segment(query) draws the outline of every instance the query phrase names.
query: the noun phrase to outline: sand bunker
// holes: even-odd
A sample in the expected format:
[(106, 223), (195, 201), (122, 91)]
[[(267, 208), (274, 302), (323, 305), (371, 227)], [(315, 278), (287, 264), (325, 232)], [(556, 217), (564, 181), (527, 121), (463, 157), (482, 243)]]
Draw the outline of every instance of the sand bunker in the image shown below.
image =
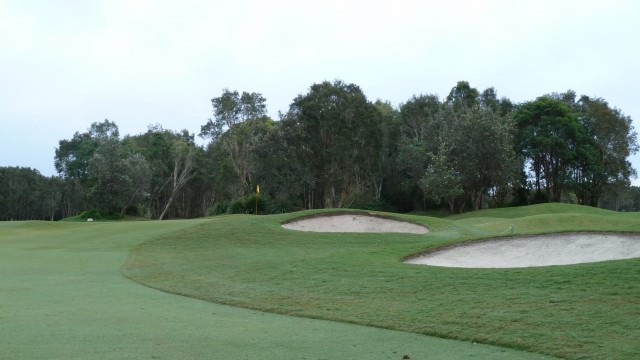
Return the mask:
[(572, 264), (634, 258), (640, 257), (640, 234), (631, 234), (573, 233), (500, 239), (496, 239), (452, 247), (410, 259), (407, 263), (450, 267), (471, 268), (514, 268)]
[(404, 233), (423, 234), (428, 232), (427, 228), (421, 225), (376, 216), (372, 216), (352, 214), (336, 214), (310, 217), (304, 218), (283, 224), (282, 226), (287, 229), (314, 232), (349, 232), (372, 233)]

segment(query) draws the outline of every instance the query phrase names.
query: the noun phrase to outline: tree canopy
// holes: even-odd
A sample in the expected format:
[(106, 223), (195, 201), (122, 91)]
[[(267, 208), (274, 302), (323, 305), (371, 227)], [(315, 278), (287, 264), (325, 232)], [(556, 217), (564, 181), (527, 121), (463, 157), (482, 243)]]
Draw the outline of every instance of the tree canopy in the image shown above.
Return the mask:
[[(121, 136), (115, 121), (93, 122), (87, 130), (60, 141), (53, 160), (59, 176), (47, 178), (30, 168), (0, 168), (0, 220), (59, 219), (93, 209), (123, 216), (127, 214), (157, 219), (194, 217), (227, 212), (280, 212), (298, 209), (349, 207), (395, 211), (420, 211), (444, 207), (453, 212), (548, 201), (566, 201), (621, 210), (638, 209), (637, 191), (629, 182), (637, 174), (627, 159), (638, 150), (637, 136), (630, 117), (601, 98), (578, 95), (573, 91), (547, 94), (517, 105), (491, 87), (480, 91), (464, 80), (456, 83), (444, 99), (429, 93), (414, 95), (397, 106), (383, 100), (370, 101), (358, 85), (337, 80), (312, 84), (306, 93), (294, 97), (288, 110), (275, 121), (267, 115), (267, 101), (261, 93), (225, 89), (211, 100), (212, 117), (204, 122), (199, 134), (207, 143), (197, 146), (194, 133), (164, 129), (160, 124), (150, 125), (145, 133)], [(259, 184), (261, 193), (254, 193)]]

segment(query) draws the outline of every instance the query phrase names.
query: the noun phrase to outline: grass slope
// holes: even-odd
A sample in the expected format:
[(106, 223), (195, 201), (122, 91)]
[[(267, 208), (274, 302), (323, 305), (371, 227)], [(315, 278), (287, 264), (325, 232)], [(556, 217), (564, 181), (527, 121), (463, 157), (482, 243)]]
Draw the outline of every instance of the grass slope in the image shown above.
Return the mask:
[[(169, 294), (144, 287), (121, 276), (119, 269), (131, 248), (140, 243), (160, 237), (161, 241), (175, 240), (171, 255), (181, 259), (181, 236), (191, 237), (204, 230), (215, 233), (217, 222), (208, 220), (184, 221), (87, 223), (0, 222), (0, 358), (5, 359), (338, 359), (401, 359), (404, 354), (411, 354), (412, 359), (420, 358), (457, 359), (471, 357), (479, 359), (541, 359), (539, 355), (462, 342), (432, 338), (414, 334), (325, 321), (290, 317), (236, 308)], [(233, 250), (239, 254), (252, 251), (248, 248)], [(178, 271), (190, 275), (188, 265)]]
[(458, 269), (402, 264), (401, 259), (410, 254), (461, 241), (498, 235), (513, 225), (516, 233), (560, 232), (593, 230), (604, 231), (640, 231), (640, 214), (621, 214), (584, 207), (555, 204), (546, 204), (530, 207), (485, 211), (444, 219), (413, 216), (400, 216), (411, 221), (425, 223), (432, 231), (425, 235), (381, 234), (332, 234), (304, 233), (282, 229), (279, 224), (300, 214), (289, 214), (278, 216), (233, 216), (214, 218), (176, 236), (164, 236), (136, 247), (123, 268), (125, 275), (151, 287), (210, 301), (290, 315), (335, 320), (437, 336), (499, 345), (573, 359), (636, 359), (640, 357), (640, 259), (612, 261), (598, 263), (521, 269)]

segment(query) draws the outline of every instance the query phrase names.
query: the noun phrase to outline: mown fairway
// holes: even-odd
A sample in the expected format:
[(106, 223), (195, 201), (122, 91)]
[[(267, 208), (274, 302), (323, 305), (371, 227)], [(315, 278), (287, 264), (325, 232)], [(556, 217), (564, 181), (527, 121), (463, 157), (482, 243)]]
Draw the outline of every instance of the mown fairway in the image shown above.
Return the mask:
[(431, 233), (424, 235), (374, 234), (328, 234), (304, 233), (282, 229), (279, 223), (302, 214), (289, 214), (278, 216), (231, 216), (214, 218), (184, 230), (179, 234), (163, 235), (134, 248), (123, 269), (125, 275), (151, 287), (210, 301), (289, 315), (334, 320), (449, 338), (499, 345), (573, 359), (640, 359), (640, 259), (622, 260), (576, 265), (518, 269), (455, 269), (403, 264), (401, 260), (407, 255), (446, 244), (500, 234), (513, 225), (516, 234), (589, 230), (596, 231), (640, 231), (640, 214), (622, 214), (592, 208), (559, 204), (547, 204), (537, 206), (477, 212), (444, 219), (414, 216), (398, 216), (430, 226)]
[[(540, 355), (463, 342), (433, 338), (422, 335), (333, 322), (284, 316), (226, 306), (166, 293), (142, 286), (123, 277), (119, 271), (131, 248), (141, 243), (128, 265), (128, 276), (156, 273), (154, 285), (172, 288), (185, 277), (190, 277), (186, 287), (223, 300), (236, 297), (237, 288), (226, 295), (222, 292), (235, 280), (227, 276), (233, 272), (248, 278), (269, 276), (279, 259), (285, 259), (302, 250), (285, 246), (266, 249), (259, 238), (247, 237), (248, 225), (256, 226), (269, 237), (267, 243), (277, 242), (280, 232), (276, 218), (263, 217), (254, 219), (240, 217), (186, 221), (87, 223), (0, 222), (0, 355), (0, 359), (342, 359), (400, 359), (407, 353), (414, 359), (543, 359)], [(254, 308), (262, 290), (253, 286), (251, 281), (234, 285), (250, 294), (256, 289), (256, 296), (238, 302)], [(217, 278), (228, 285), (206, 290), (197, 288), (198, 277)], [(191, 264), (196, 237), (198, 245), (207, 248), (196, 263)], [(278, 292), (284, 288), (279, 278), (270, 283), (260, 286)], [(250, 274), (256, 266), (249, 263), (263, 259), (265, 274)], [(164, 267), (158, 260), (171, 262), (161, 276), (157, 273)], [(307, 290), (302, 287), (293, 291), (304, 297)], [(148, 258), (142, 250), (149, 245), (152, 249)], [(263, 308), (275, 308), (279, 304), (263, 304)], [(218, 266), (226, 269), (226, 273), (216, 274)], [(378, 311), (365, 305), (360, 311)], [(339, 302), (323, 307), (343, 307)], [(228, 232), (239, 226), (237, 236)], [(207, 267), (215, 261), (222, 261), (215, 267)], [(158, 258), (158, 251), (169, 251)], [(224, 252), (214, 256), (218, 247)], [(213, 285), (202, 281), (202, 286)]]

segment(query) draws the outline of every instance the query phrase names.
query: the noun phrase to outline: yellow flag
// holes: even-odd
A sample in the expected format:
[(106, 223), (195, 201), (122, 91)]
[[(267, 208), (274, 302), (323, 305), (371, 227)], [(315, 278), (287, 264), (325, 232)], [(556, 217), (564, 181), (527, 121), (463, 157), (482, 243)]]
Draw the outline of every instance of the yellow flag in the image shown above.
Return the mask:
[(259, 184), (258, 186), (257, 184), (256, 191), (259, 195), (260, 191)]

